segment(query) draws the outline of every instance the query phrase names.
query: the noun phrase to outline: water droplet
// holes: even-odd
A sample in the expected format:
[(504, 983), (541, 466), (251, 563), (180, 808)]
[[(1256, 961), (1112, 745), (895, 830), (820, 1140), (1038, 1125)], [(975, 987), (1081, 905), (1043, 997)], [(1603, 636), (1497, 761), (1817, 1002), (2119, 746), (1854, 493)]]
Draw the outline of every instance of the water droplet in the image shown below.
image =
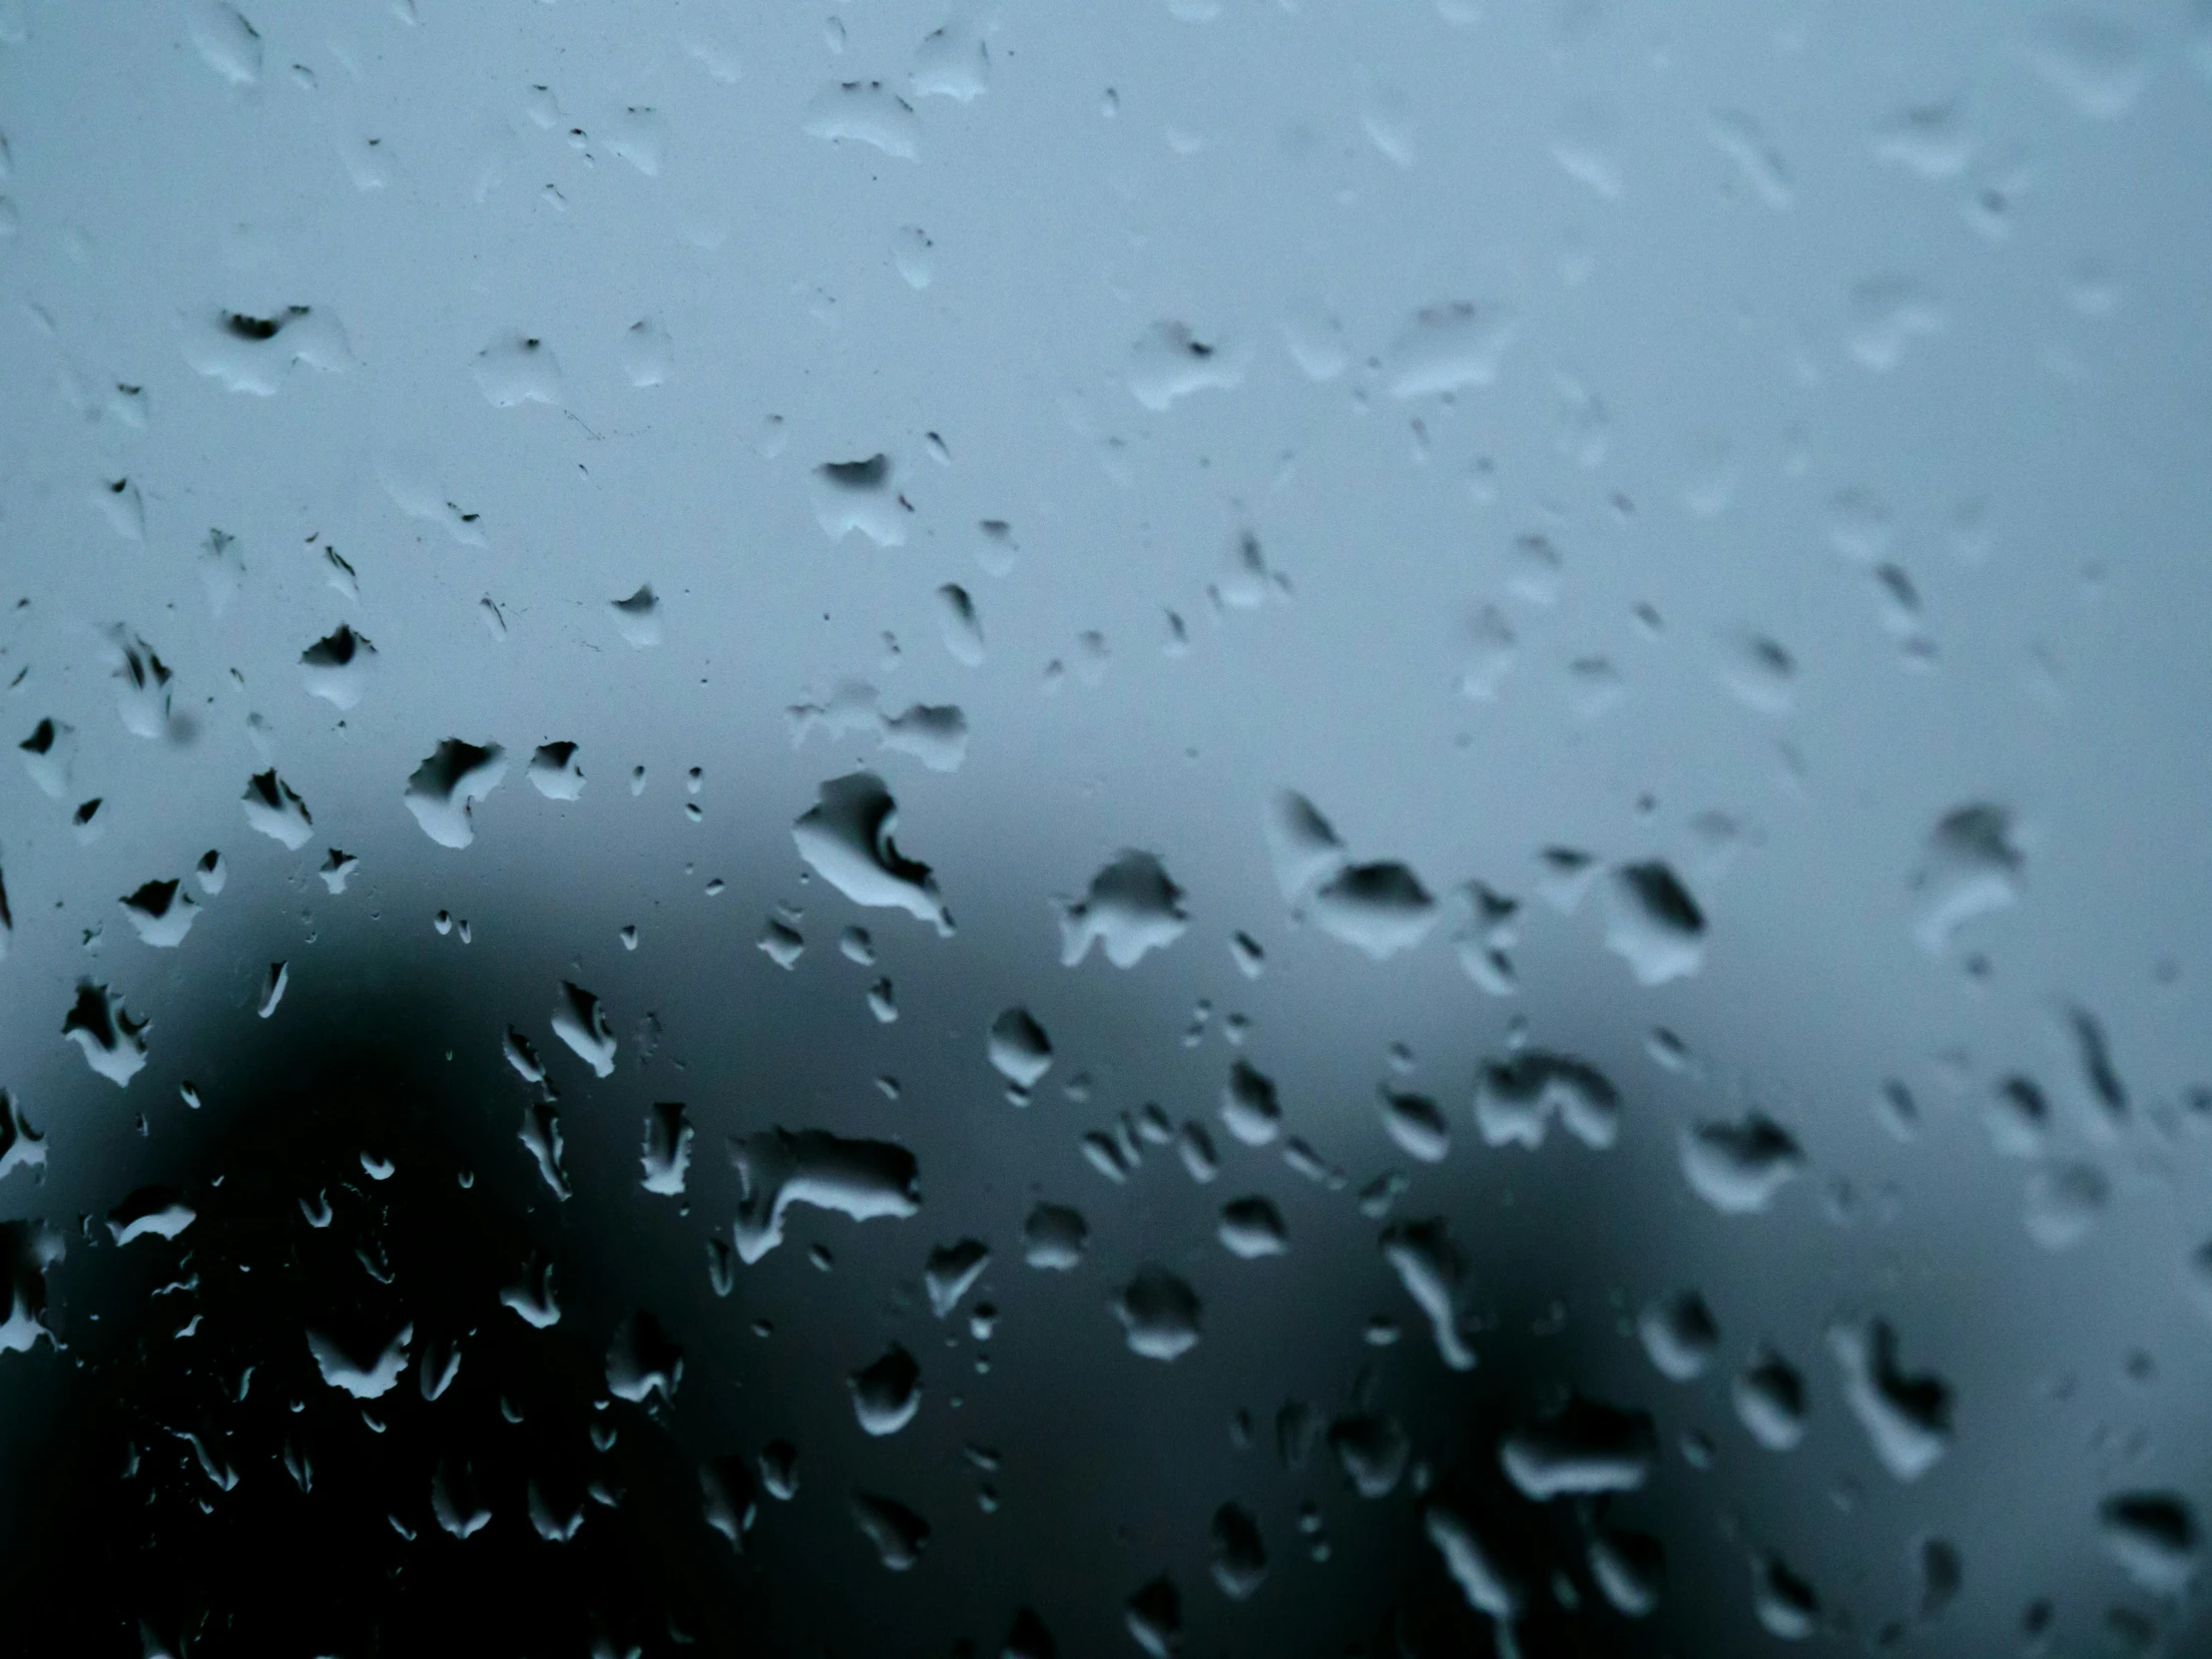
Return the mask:
[(683, 1103), (664, 1102), (655, 1104), (645, 1117), (641, 1158), (643, 1190), (660, 1196), (681, 1196), (685, 1192), (696, 1132), (686, 1120)]
[(924, 1289), (933, 1314), (938, 1320), (947, 1317), (980, 1278), (989, 1265), (990, 1251), (982, 1240), (966, 1238), (951, 1244), (932, 1248), (926, 1260), (924, 1270)]
[(1806, 1434), (1808, 1407), (1806, 1383), (1801, 1373), (1772, 1351), (1761, 1350), (1732, 1382), (1731, 1399), (1740, 1421), (1760, 1445), (1771, 1451), (1787, 1451), (1797, 1446)]
[(1069, 1207), (1040, 1202), (1032, 1208), (1023, 1229), (1024, 1262), (1031, 1268), (1049, 1271), (1068, 1271), (1078, 1266), (1087, 1248), (1088, 1226), (1081, 1214)]
[(1378, 961), (1418, 944), (1433, 926), (1439, 914), (1437, 905), (1408, 866), (1395, 861), (1345, 865), (1313, 893), (1310, 906), (1316, 924), (1330, 936), (1359, 948)]
[(1421, 1509), (1422, 1530), (1443, 1559), (1448, 1572), (1472, 1609), (1504, 1624), (1516, 1619), (1525, 1596), (1515, 1578), (1508, 1574), (1497, 1546), (1483, 1537), (1471, 1518), (1454, 1508), (1433, 1501)]
[(1612, 1146), (1619, 1136), (1620, 1101), (1617, 1089), (1604, 1074), (1584, 1060), (1542, 1050), (1526, 1050), (1484, 1065), (1479, 1074), (1472, 1109), (1478, 1131), (1487, 1146), (1517, 1144), (1533, 1149), (1541, 1146), (1554, 1118), (1585, 1145), (1601, 1151)]
[(1329, 1426), (1328, 1442), (1344, 1475), (1362, 1498), (1375, 1499), (1388, 1495), (1400, 1482), (1410, 1457), (1410, 1443), (1401, 1424), (1393, 1416), (1363, 1412), (1340, 1417)]
[(1153, 323), (1132, 346), (1127, 381), (1133, 396), (1149, 411), (1164, 412), (1180, 399), (1206, 389), (1233, 389), (1241, 385), (1253, 353), (1249, 344), (1200, 340), (1187, 323), (1165, 319)]
[(1381, 1088), (1378, 1092), (1382, 1124), (1392, 1143), (1409, 1156), (1426, 1163), (1440, 1162), (1449, 1151), (1449, 1132), (1440, 1108), (1430, 1097)]
[(1681, 1164), (1692, 1191), (1725, 1216), (1764, 1212), (1782, 1188), (1804, 1171), (1805, 1157), (1795, 1138), (1763, 1114), (1753, 1111), (1739, 1119), (1707, 1121), (1684, 1130), (1681, 1141)]
[(1151, 852), (1125, 849), (1094, 875), (1082, 900), (1055, 900), (1060, 916), (1063, 966), (1076, 966), (1085, 959), (1094, 941), (1100, 943), (1109, 962), (1120, 968), (1131, 967), (1149, 951), (1165, 947), (1181, 936), (1188, 924), (1183, 891), (1169, 876), (1159, 857)]
[(803, 859), (842, 894), (859, 905), (898, 908), (936, 925), (941, 935), (953, 929), (928, 866), (901, 857), (890, 835), (897, 820), (897, 807), (879, 778), (861, 771), (822, 784), (819, 803), (796, 821), (792, 834)]
[(1446, 1223), (1440, 1218), (1392, 1223), (1381, 1236), (1382, 1252), (1405, 1291), (1428, 1320), (1440, 1358), (1450, 1371), (1472, 1371), (1476, 1361), (1459, 1328), (1459, 1303), (1466, 1275), (1464, 1260), (1450, 1239)]
[(446, 739), (411, 773), (403, 793), (403, 801), (425, 833), (439, 845), (458, 849), (473, 841), (472, 803), (486, 798), (504, 778), (506, 767), (504, 749), (492, 742), (480, 747), (457, 739)]
[(192, 1224), (197, 1214), (179, 1190), (172, 1187), (151, 1186), (140, 1188), (108, 1213), (107, 1223), (113, 1242), (120, 1247), (143, 1237), (156, 1237), (168, 1242), (174, 1240)]
[(1148, 1265), (1140, 1268), (1115, 1299), (1114, 1312), (1124, 1329), (1129, 1349), (1138, 1356), (1163, 1362), (1172, 1362), (1195, 1346), (1200, 1338), (1201, 1303), (1187, 1282), (1159, 1267)]
[(158, 948), (173, 948), (181, 943), (197, 918), (200, 908), (189, 895), (180, 892), (180, 882), (174, 879), (147, 881), (133, 893), (118, 900), (141, 941)]
[(239, 10), (219, 0), (195, 0), (188, 13), (189, 29), (195, 46), (205, 64), (232, 85), (242, 87), (258, 85), (263, 71), (262, 36)]
[(1242, 1144), (1255, 1147), (1267, 1145), (1281, 1135), (1282, 1111), (1274, 1081), (1241, 1059), (1234, 1062), (1220, 1099), (1220, 1114), (1231, 1135)]
[(756, 944), (777, 966), (788, 971), (794, 968), (806, 948), (804, 938), (796, 926), (780, 914), (767, 918)]
[(1538, 1502), (1564, 1495), (1591, 1495), (1640, 1489), (1649, 1475), (1657, 1455), (1657, 1433), (1650, 1413), (1619, 1408), (1574, 1395), (1552, 1416), (1509, 1432), (1500, 1443), (1499, 1464), (1522, 1494)]
[(133, 1018), (124, 1005), (122, 996), (88, 979), (79, 982), (76, 998), (62, 1025), (62, 1035), (78, 1043), (91, 1070), (123, 1087), (147, 1064), (147, 1045), (143, 1034), (152, 1021)]
[(1898, 1367), (1896, 1334), (1885, 1321), (1876, 1320), (1860, 1326), (1837, 1326), (1829, 1332), (1829, 1347), (1843, 1373), (1846, 1402), (1867, 1432), (1882, 1463), (1899, 1481), (1914, 1481), (1927, 1472), (1947, 1450), (1951, 1432), (1952, 1388), (1940, 1379), (1931, 1375), (1907, 1376)]
[(1703, 962), (1706, 924), (1703, 912), (1668, 863), (1653, 860), (1617, 867), (1608, 883), (1607, 946), (1626, 961), (1640, 985), (1657, 985), (1695, 973)]
[(671, 370), (672, 350), (669, 333), (658, 317), (648, 316), (633, 323), (624, 331), (618, 351), (621, 368), (632, 387), (643, 388), (665, 384)]
[(302, 800), (271, 770), (251, 777), (244, 799), (245, 814), (251, 827), (277, 840), (289, 850), (296, 850), (312, 837), (311, 819)]
[(930, 1526), (921, 1516), (903, 1504), (886, 1496), (856, 1492), (851, 1499), (851, 1515), (856, 1526), (873, 1546), (882, 1565), (892, 1571), (905, 1571), (915, 1565), (930, 1536)]
[(447, 1339), (435, 1338), (424, 1345), (419, 1362), (418, 1388), (424, 1401), (436, 1401), (451, 1386), (460, 1367), (462, 1356), (458, 1343)]
[(2085, 1241), (2101, 1221), (2110, 1199), (2109, 1181), (2096, 1166), (2075, 1161), (2035, 1171), (2027, 1181), (2022, 1219), (2032, 1241), (2052, 1252), (2070, 1249)]
[(867, 145), (895, 159), (915, 159), (920, 125), (910, 105), (876, 81), (838, 83), (825, 88), (809, 102), (802, 129), (807, 135), (834, 143), (848, 141)]
[(749, 1266), (782, 1242), (785, 1213), (792, 1204), (805, 1204), (844, 1214), (854, 1221), (910, 1217), (919, 1211), (918, 1173), (913, 1155), (889, 1142), (842, 1138), (821, 1131), (792, 1132), (779, 1128), (730, 1142), (730, 1156), (741, 1180), (741, 1198), (734, 1232), (740, 1256)]
[(1657, 1608), (1659, 1581), (1665, 1559), (1660, 1540), (1646, 1533), (1613, 1529), (1592, 1536), (1587, 1554), (1591, 1575), (1608, 1602), (1624, 1617), (1646, 1617)]
[(1515, 337), (1518, 325), (1512, 313), (1500, 304), (1460, 300), (1420, 308), (1387, 346), (1383, 359), (1384, 380), (1391, 395), (1400, 399), (1454, 393), (1465, 388), (1485, 386), (1495, 382), (1503, 356)]
[(1243, 1261), (1283, 1255), (1290, 1250), (1287, 1229), (1275, 1204), (1265, 1197), (1253, 1196), (1232, 1201), (1223, 1207), (1217, 1233), (1220, 1242), (1233, 1255)]
[(1049, 1070), (1053, 1060), (1053, 1049), (1047, 1034), (1025, 1008), (1017, 1006), (1002, 1011), (990, 1027), (986, 1046), (990, 1064), (1020, 1090), (1030, 1090)]
[(43, 1173), (47, 1162), (47, 1150), (44, 1139), (25, 1116), (21, 1107), (6, 1090), (0, 1088), (0, 1180), (20, 1168), (29, 1168)]
[(535, 1257), (524, 1268), (522, 1279), (515, 1285), (501, 1289), (498, 1295), (499, 1303), (513, 1312), (533, 1329), (545, 1329), (557, 1324), (561, 1316), (552, 1283), (553, 1264), (543, 1257)]
[(1766, 206), (1780, 211), (1794, 206), (1795, 192), (1790, 167), (1756, 121), (1741, 111), (1715, 112), (1708, 124), (1708, 136), (1717, 149), (1733, 163), (1743, 179)]
[(525, 1104), (517, 1139), (532, 1156), (545, 1183), (558, 1199), (564, 1201), (571, 1196), (571, 1185), (562, 1164), (563, 1144), (557, 1110), (549, 1101), (541, 1100)]
[(533, 755), (526, 774), (530, 781), (544, 798), (559, 801), (574, 801), (580, 798), (585, 782), (578, 759), (578, 745), (568, 742), (555, 742), (538, 746)]
[(658, 646), (663, 641), (663, 626), (659, 602), (650, 583), (645, 583), (628, 597), (610, 601), (608, 605), (617, 631), (633, 648), (642, 649)]
[(1766, 1631), (1783, 1640), (1803, 1640), (1812, 1635), (1817, 1627), (1820, 1609), (1818, 1596), (1811, 1584), (1790, 1568), (1779, 1556), (1770, 1553), (1758, 1556), (1753, 1563), (1753, 1601), (1755, 1614)]
[(2180, 1494), (2166, 1491), (2130, 1491), (2104, 1498), (2098, 1509), (2098, 1531), (2106, 1554), (2144, 1591), (2159, 1596), (2180, 1596), (2190, 1587), (2202, 1565), (2202, 1538), (2192, 1504)]
[(1126, 1627), (1139, 1646), (1156, 1659), (1167, 1659), (1180, 1647), (1183, 1635), (1180, 1594), (1172, 1579), (1163, 1574), (1142, 1586), (1125, 1602), (1124, 1613)]
[(965, 22), (953, 21), (931, 32), (917, 47), (908, 86), (915, 97), (942, 96), (964, 104), (986, 93), (988, 86), (988, 54), (984, 43)]
[(528, 401), (559, 408), (565, 399), (559, 362), (550, 348), (538, 337), (516, 333), (497, 340), (477, 354), (471, 366), (471, 375), (486, 400), (495, 408), (512, 408)]
[(2150, 73), (2148, 62), (2134, 31), (2113, 16), (2084, 11), (2069, 11), (2048, 16), (2025, 53), (2028, 62), (2083, 118), (2114, 122), (2130, 114)]
[(617, 1043), (606, 1013), (597, 996), (569, 981), (561, 981), (561, 992), (549, 1019), (554, 1033), (602, 1078), (612, 1074)]
[(396, 1383), (407, 1363), (407, 1348), (413, 1337), (412, 1323), (402, 1327), (365, 1365), (355, 1362), (336, 1340), (311, 1328), (305, 1332), (305, 1343), (323, 1382), (358, 1399), (379, 1398)]
[(909, 1352), (893, 1343), (881, 1357), (846, 1378), (855, 1414), (861, 1430), (872, 1436), (889, 1435), (904, 1427), (918, 1411), (921, 1393), (919, 1367)]
[(356, 363), (338, 318), (326, 308), (293, 303), (261, 317), (228, 310), (203, 311), (181, 318), (182, 351), (188, 364), (197, 372), (220, 381), (228, 390), (261, 396), (274, 396), (291, 365), (298, 361), (325, 373), (340, 373)]
[(1246, 1506), (1230, 1501), (1218, 1507), (1211, 1524), (1212, 1576), (1224, 1594), (1234, 1601), (1248, 1600), (1260, 1587), (1268, 1573), (1268, 1557), (1256, 1517)]
[(949, 654), (964, 667), (981, 667), (985, 660), (985, 649), (982, 631), (971, 599), (965, 589), (956, 584), (945, 584), (936, 590), (937, 616), (940, 635)]
[(879, 548), (903, 546), (906, 532), (902, 515), (906, 510), (893, 485), (894, 466), (887, 454), (877, 453), (859, 460), (824, 463), (815, 468), (812, 476), (817, 518), (826, 535), (834, 543), (855, 530)]
[(1719, 1326), (1704, 1298), (1694, 1291), (1684, 1291), (1651, 1303), (1637, 1317), (1637, 1333), (1652, 1364), (1667, 1380), (1680, 1383), (1696, 1380), (1708, 1370), (1716, 1359), (1720, 1342)]

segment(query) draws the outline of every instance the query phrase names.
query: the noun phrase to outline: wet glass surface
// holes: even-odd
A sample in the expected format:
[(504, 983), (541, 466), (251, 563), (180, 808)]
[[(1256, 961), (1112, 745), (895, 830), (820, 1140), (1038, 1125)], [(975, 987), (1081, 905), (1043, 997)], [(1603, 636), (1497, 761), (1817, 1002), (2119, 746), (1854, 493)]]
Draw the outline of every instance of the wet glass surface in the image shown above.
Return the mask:
[(2212, 577), (2212, 8), (1537, 5), (1181, 1), (1079, 11), (354, 0), (329, 8), (0, 0), (0, 1170), (3, 1647), (70, 1654), (1224, 1654), (2197, 1653), (2212, 1637), (2198, 1590), (2212, 1477), (2212, 1052), (2207, 1052)]

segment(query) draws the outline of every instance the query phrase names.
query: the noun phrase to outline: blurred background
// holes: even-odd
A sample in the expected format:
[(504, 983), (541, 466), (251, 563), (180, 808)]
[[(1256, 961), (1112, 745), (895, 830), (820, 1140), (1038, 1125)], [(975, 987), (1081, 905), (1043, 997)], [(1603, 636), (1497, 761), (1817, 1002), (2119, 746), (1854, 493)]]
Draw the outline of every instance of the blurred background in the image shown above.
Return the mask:
[(0, 1569), (12, 1647), (69, 1654), (1227, 1654), (2196, 1653), (2212, 1638), (2199, 1588), (2212, 1453), (2212, 1057), (2206, 1045), (2212, 676), (2212, 9), (1882, 7), (1168, 0), (1089, 15), (902, 4), (167, 3), (113, 10), (0, 0), (0, 1240), (13, 1298), (0, 1338)]

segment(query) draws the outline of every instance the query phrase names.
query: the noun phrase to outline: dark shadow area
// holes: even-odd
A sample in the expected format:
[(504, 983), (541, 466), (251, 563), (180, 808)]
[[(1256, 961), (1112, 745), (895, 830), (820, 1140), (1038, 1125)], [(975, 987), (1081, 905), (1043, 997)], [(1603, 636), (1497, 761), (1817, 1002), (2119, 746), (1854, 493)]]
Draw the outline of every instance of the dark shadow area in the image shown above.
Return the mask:
[(144, 1234), (118, 1246), (110, 1223), (93, 1218), (70, 1240), (70, 1308), (49, 1317), (67, 1340), (14, 1362), (41, 1370), (52, 1416), (9, 1504), (16, 1534), (0, 1571), (11, 1652), (30, 1654), (542, 1654), (744, 1650), (745, 1597), (728, 1540), (703, 1523), (699, 1466), (655, 1420), (662, 1397), (610, 1398), (608, 1354), (571, 1319), (536, 1329), (499, 1300), (548, 1241), (505, 1182), (474, 1179), (464, 1125), (482, 1134), (482, 1120), (407, 1049), (350, 1046), (242, 1087), (228, 1131), (193, 1147), (182, 1187), (197, 1215), (174, 1240)]

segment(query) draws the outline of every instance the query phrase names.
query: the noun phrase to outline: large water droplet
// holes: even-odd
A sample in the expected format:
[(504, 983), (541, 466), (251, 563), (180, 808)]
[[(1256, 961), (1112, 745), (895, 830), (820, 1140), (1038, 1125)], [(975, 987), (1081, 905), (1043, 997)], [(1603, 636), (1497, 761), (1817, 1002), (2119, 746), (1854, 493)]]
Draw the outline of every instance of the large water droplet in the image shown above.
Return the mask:
[(1116, 967), (1129, 968), (1150, 951), (1168, 946), (1186, 930), (1188, 924), (1183, 891), (1169, 876), (1157, 854), (1125, 849), (1094, 875), (1083, 899), (1055, 901), (1061, 917), (1062, 965), (1077, 966), (1087, 955), (1094, 941), (1101, 945), (1108, 960)]
[(1162, 1268), (1149, 1265), (1141, 1268), (1116, 1297), (1113, 1310), (1122, 1324), (1130, 1350), (1141, 1357), (1170, 1363), (1193, 1348), (1200, 1339), (1201, 1302), (1187, 1282)]
[(793, 828), (794, 841), (806, 862), (852, 902), (866, 906), (898, 908), (935, 925), (941, 935), (953, 930), (929, 866), (902, 857), (891, 836), (897, 821), (896, 804), (877, 776), (859, 771), (821, 785), (819, 804), (800, 817)]

